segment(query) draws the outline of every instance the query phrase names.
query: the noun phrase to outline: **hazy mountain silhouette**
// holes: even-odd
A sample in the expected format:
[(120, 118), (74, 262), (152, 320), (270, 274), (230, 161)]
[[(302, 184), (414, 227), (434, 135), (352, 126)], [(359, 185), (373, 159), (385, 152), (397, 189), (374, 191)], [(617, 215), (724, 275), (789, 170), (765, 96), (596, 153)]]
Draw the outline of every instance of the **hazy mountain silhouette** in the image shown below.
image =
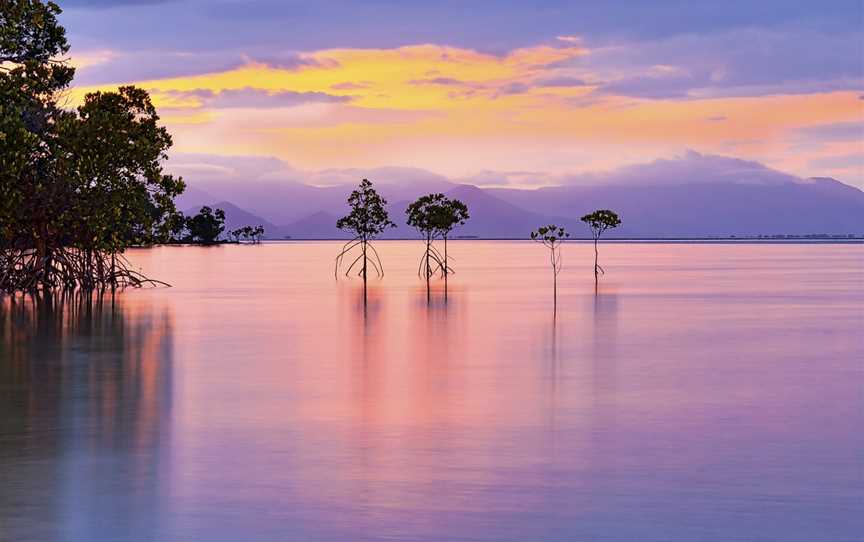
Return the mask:
[(456, 229), (455, 235), (468, 235), (486, 238), (522, 238), (542, 224), (570, 222), (560, 217), (556, 218), (546, 213), (531, 212), (491, 194), (487, 191), (473, 185), (461, 185), (446, 193), (449, 197), (461, 200), (468, 206), (471, 219), (463, 226)]
[(175, 204), (176, 208), (181, 210), (188, 209), (195, 209), (196, 213), (203, 205), (208, 205), (217, 200), (213, 195), (195, 186), (190, 186), (188, 183), (183, 193), (175, 199)]
[[(864, 191), (830, 178), (801, 179), (755, 162), (726, 157), (699, 154), (691, 151), (680, 157), (623, 167), (609, 172), (558, 177), (544, 180), (558, 185), (534, 189), (483, 188), (470, 184), (459, 184), (434, 173), (411, 168), (343, 169), (307, 173), (285, 169), (250, 180), (227, 178), (198, 182), (187, 174), (186, 182), (192, 185), (182, 198), (231, 202), (231, 221), (264, 224), (269, 238), (342, 238), (346, 236), (335, 228), (335, 220), (347, 212), (346, 197), (361, 178), (369, 178), (390, 203), (391, 218), (401, 227), (387, 232), (387, 237), (414, 238), (415, 232), (405, 225), (404, 209), (409, 202), (426, 193), (441, 192), (466, 202), (472, 219), (454, 234), (492, 238), (523, 238), (540, 224), (554, 223), (566, 226), (579, 237), (588, 235), (579, 217), (597, 208), (612, 208), (622, 216), (623, 224), (609, 236), (653, 237), (797, 234), (864, 234)], [(484, 172), (483, 183), (505, 187), (510, 182), (505, 172), (497, 183), (493, 172)]]
[(456, 185), (442, 176), (422, 170), (410, 168), (375, 168), (368, 170), (345, 169), (341, 170), (326, 170), (306, 174), (301, 182), (297, 180), (299, 173), (292, 170), (270, 173), (256, 178), (230, 177), (211, 178), (205, 173), (197, 175), (186, 173), (187, 193), (178, 198), (178, 208), (187, 208), (217, 201), (227, 201), (260, 216), (274, 224), (287, 225), (305, 218), (318, 210), (341, 216), (344, 212), (347, 194), (363, 178), (368, 178), (374, 182), (378, 191), (389, 201), (412, 200), (425, 193), (447, 191)]
[(335, 226), (338, 219), (336, 215), (323, 211), (319, 211), (315, 213), (281, 228), (283, 236), (290, 236), (291, 238), (310, 239), (330, 239), (347, 237), (344, 233)]
[(578, 186), (543, 188), (532, 191), (501, 189), (490, 189), (491, 193), (504, 200), (521, 206), (528, 210), (574, 217), (596, 208), (614, 208), (625, 221), (615, 234), (621, 236), (674, 236), (792, 234), (864, 234), (864, 192), (832, 179), (822, 179), (811, 182), (794, 182), (779, 184), (757, 184), (726, 182), (698, 183), (679, 185), (638, 186), (634, 185)]
[(202, 205), (206, 205), (214, 209), (222, 209), (225, 213), (225, 233), (244, 226), (263, 226), (265, 230), (265, 237), (270, 238), (277, 238), (281, 233), (282, 229), (266, 220), (231, 203), (232, 202), (222, 201), (215, 203), (205, 203), (201, 205), (196, 205), (184, 211), (184, 215), (191, 216), (197, 214), (200, 210)]

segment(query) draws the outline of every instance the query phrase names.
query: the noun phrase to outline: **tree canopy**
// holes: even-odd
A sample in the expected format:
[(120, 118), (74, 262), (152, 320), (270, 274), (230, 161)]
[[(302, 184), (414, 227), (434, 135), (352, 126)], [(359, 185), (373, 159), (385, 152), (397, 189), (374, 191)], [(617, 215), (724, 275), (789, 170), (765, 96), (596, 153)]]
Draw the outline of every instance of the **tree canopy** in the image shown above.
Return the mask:
[(469, 218), (468, 208), (462, 201), (449, 198), (440, 193), (423, 195), (410, 204), (406, 210), (408, 224), (416, 229), (425, 236), (433, 238), (440, 236), (446, 236), (458, 225), (464, 225)]
[(359, 264), (358, 275), (363, 279), (364, 307), (367, 300), (367, 286), (368, 266), (372, 266), (379, 277), (383, 277), (383, 265), (379, 256), (371, 241), (387, 229), (396, 226), (389, 218), (387, 207), (387, 201), (378, 194), (373, 185), (368, 179), (363, 179), (358, 188), (351, 192), (347, 200), (350, 210), (349, 214), (337, 220), (337, 228), (354, 233), (354, 238), (343, 246), (341, 252), (337, 255), (334, 273), (337, 277), (345, 257), (353, 252), (358, 254), (345, 271), (346, 277)]
[(245, 241), (250, 241), (256, 244), (260, 242), (265, 232), (264, 227), (260, 225), (256, 226), (247, 225), (230, 231), (229, 234), (236, 242)]
[[(417, 273), (427, 281), (427, 300), (430, 295), (430, 279), (436, 272), (440, 270), (446, 281), (447, 275), (453, 271), (448, 264), (447, 243), (447, 238), (450, 232), (458, 225), (463, 225), (469, 219), (468, 208), (464, 203), (458, 200), (447, 198), (444, 194), (436, 193), (421, 196), (406, 208), (407, 224), (415, 228), (423, 237), (425, 241), (425, 250)], [(445, 247), (443, 255), (433, 246), (433, 241), (439, 237), (443, 237)]]
[(186, 225), (189, 235), (189, 242), (204, 244), (215, 244), (225, 229), (225, 214), (224, 210), (218, 208), (214, 210), (207, 206), (203, 206), (197, 215), (191, 216), (186, 219)]
[(541, 243), (548, 247), (550, 247), (565, 240), (570, 237), (570, 234), (562, 227), (553, 224), (540, 227), (536, 231), (532, 231), (530, 235), (531, 239)]
[(600, 237), (606, 230), (618, 227), (621, 223), (619, 216), (613, 211), (606, 209), (601, 209), (585, 215), (580, 219), (590, 227), (594, 241), (594, 248), (595, 256), (594, 265), (595, 283), (600, 274), (605, 274), (604, 269), (599, 265), (598, 242)]
[(337, 228), (354, 233), (356, 237), (364, 239), (373, 239), (389, 228), (396, 227), (396, 224), (391, 221), (386, 207), (387, 201), (377, 193), (369, 179), (363, 179), (357, 189), (353, 190), (348, 198), (347, 202), (351, 210), (349, 214), (337, 220)]
[(65, 107), (65, 92), (75, 73), (64, 57), (69, 49), (64, 30), (56, 20), (61, 11), (55, 3), (36, 0), (3, 0), (0, 4), (0, 290), (24, 290), (36, 288), (141, 285), (143, 277), (127, 269), (119, 255), (126, 247), (167, 241), (179, 218), (172, 200), (185, 189), (182, 180), (163, 173), (162, 164), (173, 140), (163, 127), (147, 92), (129, 85), (112, 92), (89, 93), (75, 110)]
[(608, 229), (615, 228), (621, 224), (619, 216), (613, 211), (605, 209), (601, 209), (582, 216), (580, 220), (588, 225), (591, 230), (594, 237), (597, 238)]
[(446, 239), (450, 233), (455, 227), (464, 225), (470, 217), (467, 205), (458, 199), (445, 198), (446, 200), (443, 204), (440, 214), (437, 220), (439, 230), (442, 236)]
[(554, 314), (557, 314), (557, 277), (562, 268), (561, 248), (561, 244), (568, 239), (570, 235), (565, 228), (551, 223), (550, 225), (542, 226), (536, 230), (531, 232), (530, 238), (534, 241), (542, 244), (550, 250), (550, 262), (553, 272), (553, 307)]

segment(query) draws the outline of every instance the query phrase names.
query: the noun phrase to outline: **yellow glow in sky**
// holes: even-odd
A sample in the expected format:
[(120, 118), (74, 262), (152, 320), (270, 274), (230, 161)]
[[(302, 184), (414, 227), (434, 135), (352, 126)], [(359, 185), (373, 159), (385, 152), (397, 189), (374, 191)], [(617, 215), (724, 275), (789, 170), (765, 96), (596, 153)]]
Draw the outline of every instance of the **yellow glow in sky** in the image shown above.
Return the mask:
[[(638, 99), (601, 91), (600, 78), (580, 65), (593, 54), (572, 37), (561, 37), (554, 44), (518, 49), (499, 56), (464, 49), (427, 44), (388, 49), (333, 49), (304, 53), (298, 67), (286, 69), (253, 62), (219, 73), (134, 82), (150, 91), (167, 127), (175, 134), (176, 151), (231, 155), (272, 155), (301, 168), (412, 166), (452, 175), (467, 175), (482, 170), (527, 170), (563, 173), (610, 167), (692, 149), (759, 160), (771, 166), (804, 176), (832, 173), (812, 171), (808, 163), (847, 149), (841, 144), (814, 145), (804, 152), (794, 134), (803, 127), (864, 119), (862, 101), (854, 91), (724, 98)], [(84, 57), (81, 67), (112, 57), (110, 51)], [(74, 89), (73, 100), (79, 100), (95, 86)], [(656, 74), (675, 68), (654, 66)]]

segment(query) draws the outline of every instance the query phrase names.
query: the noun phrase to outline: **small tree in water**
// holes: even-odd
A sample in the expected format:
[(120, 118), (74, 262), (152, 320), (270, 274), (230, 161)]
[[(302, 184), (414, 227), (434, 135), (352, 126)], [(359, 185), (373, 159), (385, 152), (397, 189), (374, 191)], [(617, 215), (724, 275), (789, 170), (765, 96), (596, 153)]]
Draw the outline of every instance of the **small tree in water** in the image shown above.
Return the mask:
[(621, 224), (621, 220), (615, 212), (603, 209), (595, 211), (582, 217), (581, 220), (587, 224), (591, 231), (594, 242), (595, 260), (594, 265), (595, 283), (598, 279), (599, 275), (605, 272), (598, 262), (598, 242), (601, 235), (608, 229), (615, 228)]
[(439, 230), (444, 241), (444, 246), (443, 273), (445, 281), (445, 299), (447, 295), (447, 279), (449, 274), (453, 271), (449, 264), (449, 259), (447, 245), (448, 238), (453, 229), (457, 226), (463, 225), (470, 217), (467, 206), (460, 200), (446, 198), (439, 212), (436, 217), (436, 220)]
[(433, 241), (440, 234), (438, 225), (443, 209), (444, 195), (439, 193), (422, 196), (408, 206), (406, 212), (408, 225), (415, 228), (422, 236), (425, 244), (425, 249), (418, 268), (418, 276), (425, 278), (427, 289), (427, 302), (430, 298), (430, 279), (439, 270), (443, 272), (445, 264), (444, 258), (433, 245)]
[[(425, 244), (425, 250), (418, 269), (418, 275), (425, 278), (427, 285), (427, 301), (430, 297), (430, 279), (435, 273), (440, 271), (445, 280), (445, 297), (446, 293), (447, 276), (453, 271), (449, 265), (447, 247), (448, 236), (455, 226), (464, 224), (469, 217), (467, 207), (464, 203), (458, 200), (452, 200), (439, 193), (422, 196), (408, 206), (405, 212), (408, 216), (407, 223), (418, 230), (423, 237)], [(435, 247), (433, 242), (438, 236), (444, 239), (444, 252), (443, 256)]]
[(564, 228), (554, 225), (548, 225), (539, 228), (535, 231), (531, 231), (531, 239), (544, 245), (550, 250), (550, 260), (553, 272), (553, 309), (557, 314), (557, 277), (562, 267), (561, 250), (561, 245), (570, 235)]
[(386, 207), (387, 201), (378, 194), (369, 180), (363, 179), (358, 188), (351, 193), (347, 200), (352, 212), (337, 220), (337, 228), (353, 233), (354, 237), (343, 246), (342, 250), (336, 258), (335, 275), (338, 280), (338, 274), (343, 264), (345, 256), (358, 252), (357, 256), (347, 268), (345, 272), (347, 277), (359, 262), (361, 264), (357, 275), (363, 278), (364, 292), (364, 303), (366, 302), (368, 267), (372, 266), (379, 277), (383, 277), (383, 265), (377, 252), (371, 242), (375, 238), (389, 228), (397, 226), (390, 220)]

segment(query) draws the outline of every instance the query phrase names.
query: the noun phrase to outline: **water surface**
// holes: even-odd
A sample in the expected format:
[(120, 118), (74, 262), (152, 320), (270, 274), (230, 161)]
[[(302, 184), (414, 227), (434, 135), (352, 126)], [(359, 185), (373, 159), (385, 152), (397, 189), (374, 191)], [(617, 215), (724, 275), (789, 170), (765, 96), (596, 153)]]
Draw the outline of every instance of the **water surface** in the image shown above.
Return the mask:
[(0, 305), (0, 540), (209, 540), (345, 540), (852, 541), (864, 533), (864, 380), (864, 250), (860, 245), (610, 244), (600, 248), (607, 274), (594, 289), (590, 245), (566, 245), (556, 318), (552, 315), (551, 274), (543, 247), (528, 242), (452, 242), (457, 274), (450, 280), (446, 303), (441, 282), (434, 282), (431, 303), (416, 273), (421, 243), (381, 242), (386, 278), (371, 282), (366, 308), (358, 280), (334, 280), (332, 265), (338, 243), (288, 243), (204, 248), (170, 247), (130, 252), (131, 261), (174, 288), (133, 291), (91, 302), (6, 299)]

